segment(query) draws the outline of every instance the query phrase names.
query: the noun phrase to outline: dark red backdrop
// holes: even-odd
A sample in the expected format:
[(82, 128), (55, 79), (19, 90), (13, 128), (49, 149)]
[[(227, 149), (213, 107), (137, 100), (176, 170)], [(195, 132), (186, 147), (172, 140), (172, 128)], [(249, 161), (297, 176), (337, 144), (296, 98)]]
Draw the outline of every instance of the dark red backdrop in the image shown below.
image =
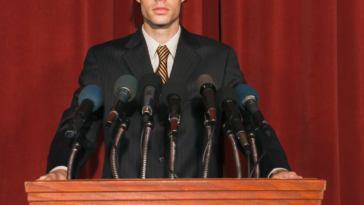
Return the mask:
[[(238, 55), (239, 61), (247, 80), (260, 94), (260, 106), (268, 121), (276, 130), (281, 142), (287, 153), (292, 169), (305, 177), (327, 179), (327, 187), (323, 204), (364, 204), (363, 188), (364, 158), (364, 67), (364, 1), (350, 0), (266, 0), (262, 1), (242, 0), (188, 0), (183, 6), (182, 23), (189, 31), (221, 41), (234, 47)], [(0, 83), (1, 134), (0, 179), (0, 204), (26, 204), (26, 196), (24, 190), (24, 181), (34, 180), (45, 172), (47, 152), (63, 110), (69, 106), (73, 92), (77, 87), (77, 79), (81, 70), (86, 51), (92, 45), (130, 34), (138, 28), (142, 20), (137, 4), (132, 0), (64, 0), (60, 1), (38, 0), (14, 0), (12, 1), (0, 1)], [(101, 169), (102, 159), (103, 151), (102, 145), (98, 152), (81, 172), (84, 178), (101, 178)], [(224, 172), (226, 177), (231, 177), (235, 174), (231, 161), (225, 159)]]

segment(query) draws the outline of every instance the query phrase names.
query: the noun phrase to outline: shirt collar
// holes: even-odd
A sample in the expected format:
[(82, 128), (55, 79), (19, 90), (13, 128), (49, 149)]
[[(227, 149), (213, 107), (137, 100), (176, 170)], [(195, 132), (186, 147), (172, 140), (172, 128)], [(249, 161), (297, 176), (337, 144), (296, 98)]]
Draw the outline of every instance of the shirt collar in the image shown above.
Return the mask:
[(151, 60), (157, 52), (156, 52), (158, 47), (161, 46), (166, 45), (168, 48), (173, 58), (175, 58), (175, 56), (177, 48), (178, 41), (181, 33), (181, 29), (180, 25), (179, 28), (177, 32), (167, 43), (163, 44), (161, 44), (156, 41), (151, 37), (148, 35), (144, 29), (144, 24), (142, 27), (142, 32), (146, 41), (147, 46), (149, 55)]

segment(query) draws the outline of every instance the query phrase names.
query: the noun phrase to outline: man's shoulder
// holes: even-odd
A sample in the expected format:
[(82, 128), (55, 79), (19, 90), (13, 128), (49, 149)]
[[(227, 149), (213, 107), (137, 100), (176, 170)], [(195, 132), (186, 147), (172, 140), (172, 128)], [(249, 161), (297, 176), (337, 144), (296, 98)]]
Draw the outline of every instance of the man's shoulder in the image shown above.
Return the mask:
[(200, 44), (201, 48), (201, 49), (208, 50), (225, 51), (229, 51), (234, 48), (226, 44), (221, 42), (214, 39), (213, 39), (203, 36), (191, 33), (190, 34), (192, 38), (193, 38)]
[(120, 50), (125, 49), (125, 45), (126, 45), (133, 35), (134, 34), (130, 34), (130, 35), (120, 38), (112, 40), (102, 43), (95, 45), (90, 48), (91, 49), (99, 51), (110, 50), (108, 49), (116, 50)]

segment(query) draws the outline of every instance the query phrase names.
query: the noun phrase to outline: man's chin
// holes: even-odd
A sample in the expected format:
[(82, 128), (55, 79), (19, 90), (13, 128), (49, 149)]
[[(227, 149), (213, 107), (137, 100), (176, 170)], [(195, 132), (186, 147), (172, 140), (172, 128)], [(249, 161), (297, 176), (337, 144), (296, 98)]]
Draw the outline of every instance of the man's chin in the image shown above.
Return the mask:
[(172, 17), (166, 16), (154, 16), (154, 18), (152, 18), (148, 19), (148, 25), (149, 23), (151, 27), (168, 27), (174, 23), (178, 18), (174, 19), (170, 18)]
[(151, 27), (156, 28), (167, 28), (174, 22), (168, 21), (159, 21), (155, 22), (151, 22), (149, 23)]

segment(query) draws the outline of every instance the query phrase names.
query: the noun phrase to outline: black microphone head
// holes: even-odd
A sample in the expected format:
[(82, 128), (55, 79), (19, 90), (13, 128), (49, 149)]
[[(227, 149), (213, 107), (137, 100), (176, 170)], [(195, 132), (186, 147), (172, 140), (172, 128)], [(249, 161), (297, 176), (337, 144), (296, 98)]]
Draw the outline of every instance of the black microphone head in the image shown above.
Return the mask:
[(235, 101), (235, 103), (237, 103), (239, 99), (236, 90), (230, 87), (225, 86), (223, 87), (222, 87), (216, 92), (215, 99), (217, 106), (223, 111), (222, 104), (224, 101), (229, 99)]
[(133, 76), (129, 75), (123, 75), (115, 82), (114, 87), (114, 94), (117, 95), (120, 88), (127, 88), (130, 92), (130, 97), (128, 100), (129, 102), (133, 100), (135, 97), (137, 93), (138, 89), (138, 83), (137, 79)]
[(188, 93), (187, 88), (183, 81), (176, 79), (169, 79), (165, 84), (162, 89), (162, 101), (167, 107), (169, 104), (168, 99), (171, 94), (176, 95), (180, 98), (180, 106), (182, 106), (188, 96)]
[(206, 74), (203, 74), (199, 76), (196, 82), (197, 84), (198, 90), (199, 88), (200, 93), (202, 93), (202, 91), (206, 88), (212, 88), (216, 93), (216, 86), (213, 79), (210, 75)]
[(144, 75), (143, 75), (140, 81), (139, 88), (139, 92), (142, 94), (145, 88), (145, 87), (150, 86), (154, 87), (156, 90), (156, 94), (158, 97), (161, 92), (163, 85), (162, 79), (161, 78), (158, 74), (154, 73), (148, 73)]

